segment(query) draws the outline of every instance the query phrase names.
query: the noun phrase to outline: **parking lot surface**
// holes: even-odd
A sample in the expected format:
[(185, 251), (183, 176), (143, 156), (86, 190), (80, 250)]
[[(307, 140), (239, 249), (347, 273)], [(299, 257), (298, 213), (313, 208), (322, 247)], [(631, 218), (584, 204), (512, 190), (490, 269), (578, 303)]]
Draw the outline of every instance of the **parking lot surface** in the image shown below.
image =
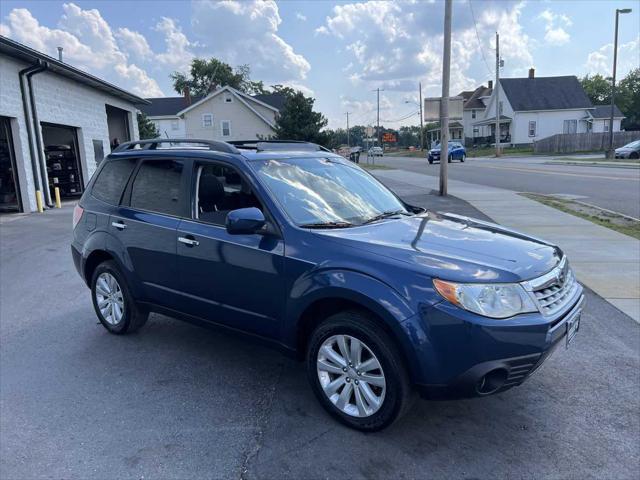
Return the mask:
[[(3, 479), (60, 478), (394, 478), (637, 478), (640, 468), (640, 326), (590, 292), (580, 331), (569, 349), (559, 349), (527, 383), (498, 396), (463, 401), (429, 402), (419, 400), (404, 418), (384, 432), (365, 434), (347, 429), (331, 419), (317, 403), (307, 383), (303, 365), (244, 338), (183, 323), (155, 314), (139, 333), (121, 337), (108, 334), (95, 318), (88, 290), (74, 270), (69, 251), (71, 207), (31, 216), (0, 224), (0, 474)], [(411, 201), (428, 205), (435, 200), (426, 195)], [(451, 209), (472, 207), (453, 203)]]

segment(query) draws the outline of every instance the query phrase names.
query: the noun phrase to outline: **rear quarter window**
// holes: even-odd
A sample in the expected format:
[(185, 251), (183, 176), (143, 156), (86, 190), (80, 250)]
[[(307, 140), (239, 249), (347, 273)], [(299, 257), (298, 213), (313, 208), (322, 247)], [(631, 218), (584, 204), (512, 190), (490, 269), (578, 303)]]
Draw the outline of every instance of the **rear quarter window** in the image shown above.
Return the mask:
[(115, 205), (119, 204), (124, 189), (136, 164), (136, 159), (121, 159), (110, 161), (104, 165), (95, 182), (91, 191), (91, 195), (98, 199), (110, 204)]

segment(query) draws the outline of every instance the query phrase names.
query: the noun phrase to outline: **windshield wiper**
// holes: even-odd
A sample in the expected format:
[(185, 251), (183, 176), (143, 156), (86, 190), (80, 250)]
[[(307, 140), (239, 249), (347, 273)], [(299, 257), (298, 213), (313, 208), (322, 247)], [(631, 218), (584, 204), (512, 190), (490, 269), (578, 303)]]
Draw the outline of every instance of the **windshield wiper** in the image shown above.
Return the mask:
[(404, 210), (398, 210), (396, 211), (389, 211), (383, 212), (373, 217), (362, 222), (363, 225), (375, 222), (392, 216), (399, 215), (404, 215), (411, 216), (412, 214)]
[(346, 228), (354, 226), (353, 224), (348, 222), (331, 221), (329, 222), (310, 223), (298, 225), (302, 228), (319, 229), (342, 228)]

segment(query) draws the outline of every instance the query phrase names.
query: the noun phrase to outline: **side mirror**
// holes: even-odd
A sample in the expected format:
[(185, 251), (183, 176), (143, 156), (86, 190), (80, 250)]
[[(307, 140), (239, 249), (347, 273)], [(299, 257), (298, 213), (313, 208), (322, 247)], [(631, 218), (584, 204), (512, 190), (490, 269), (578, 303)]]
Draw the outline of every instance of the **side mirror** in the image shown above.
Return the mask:
[(254, 207), (248, 208), (237, 209), (228, 213), (226, 220), (226, 229), (229, 234), (255, 234), (265, 226), (266, 220), (261, 210)]

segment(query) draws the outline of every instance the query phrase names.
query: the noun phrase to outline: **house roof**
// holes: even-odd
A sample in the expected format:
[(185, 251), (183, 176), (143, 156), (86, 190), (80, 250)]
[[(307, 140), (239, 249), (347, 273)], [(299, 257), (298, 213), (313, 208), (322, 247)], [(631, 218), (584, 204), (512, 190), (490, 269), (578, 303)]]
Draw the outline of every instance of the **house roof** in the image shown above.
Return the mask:
[[(494, 124), (495, 122), (495, 116), (491, 117), (474, 122), (473, 125), (487, 125)], [(512, 120), (512, 118), (505, 115), (500, 115), (500, 123), (510, 123)]]
[[(148, 98), (151, 104), (139, 107), (141, 111), (148, 116), (154, 117), (159, 116), (177, 116), (177, 113), (191, 105), (184, 96), (179, 96), (177, 97), (170, 97)], [(191, 100), (191, 104), (198, 102), (204, 97), (200, 96), (192, 96)]]
[(483, 85), (475, 89), (471, 95), (468, 100), (464, 104), (462, 108), (466, 110), (471, 109), (484, 109), (485, 107), (484, 103), (481, 101), (481, 97), (489, 97), (492, 93), (492, 88), (486, 87)]
[(473, 90), (469, 91), (463, 91), (461, 92), (456, 96), (461, 97), (462, 97), (465, 102), (472, 96), (475, 91), (476, 90)]
[(500, 83), (514, 111), (553, 110), (578, 109), (589, 109), (593, 106), (576, 76), (559, 76), (557, 77), (515, 78), (508, 78), (500, 79)]
[(279, 110), (281, 110), (284, 106), (286, 99), (284, 95), (280, 93), (275, 92), (273, 93), (268, 93), (255, 95), (251, 98), (253, 98), (269, 105)]
[[(610, 119), (611, 107), (610, 105), (596, 105), (592, 111), (591, 109), (591, 116), (595, 119)], [(625, 116), (618, 107), (617, 105), (614, 105), (614, 118), (622, 118)]]
[(109, 94), (136, 105), (145, 105), (150, 102), (138, 96), (90, 74), (29, 47), (6, 37), (0, 35), (0, 53), (32, 64), (39, 63), (46, 66), (47, 70)]

